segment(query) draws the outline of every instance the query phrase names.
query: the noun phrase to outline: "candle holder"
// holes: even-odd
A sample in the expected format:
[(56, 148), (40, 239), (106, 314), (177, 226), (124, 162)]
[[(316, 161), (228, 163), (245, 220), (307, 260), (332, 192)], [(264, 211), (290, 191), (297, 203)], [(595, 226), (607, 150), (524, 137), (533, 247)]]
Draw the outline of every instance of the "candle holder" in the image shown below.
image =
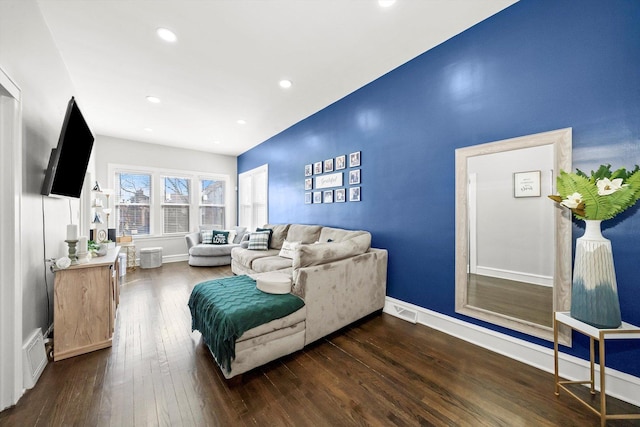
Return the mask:
[(90, 258), (90, 253), (88, 252), (78, 252), (77, 255), (77, 263), (80, 264), (84, 264), (89, 262)]
[(68, 256), (71, 261), (71, 264), (76, 264), (78, 263), (78, 259), (76, 253), (76, 246), (78, 242), (78, 240), (65, 240), (68, 246)]

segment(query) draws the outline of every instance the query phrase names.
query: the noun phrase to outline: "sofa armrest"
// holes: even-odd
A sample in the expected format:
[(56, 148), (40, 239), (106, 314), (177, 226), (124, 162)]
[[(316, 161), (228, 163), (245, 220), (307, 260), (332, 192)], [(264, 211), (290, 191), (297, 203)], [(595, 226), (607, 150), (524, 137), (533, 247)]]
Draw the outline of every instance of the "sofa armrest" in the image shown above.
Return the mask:
[(186, 235), (185, 236), (187, 247), (187, 252), (194, 246), (200, 243), (200, 232), (193, 232)]
[(372, 248), (366, 253), (342, 260), (296, 269), (293, 272), (294, 281), (293, 292), (304, 299), (307, 310), (305, 345), (315, 341), (365, 316), (383, 308), (385, 303), (387, 276), (387, 266), (388, 254), (386, 250)]

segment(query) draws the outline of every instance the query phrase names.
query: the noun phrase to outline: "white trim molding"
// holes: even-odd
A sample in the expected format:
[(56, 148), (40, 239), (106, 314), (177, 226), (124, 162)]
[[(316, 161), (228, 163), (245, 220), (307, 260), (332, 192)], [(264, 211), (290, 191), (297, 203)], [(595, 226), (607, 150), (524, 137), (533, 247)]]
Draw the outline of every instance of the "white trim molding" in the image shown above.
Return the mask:
[(24, 392), (22, 354), (22, 270), (20, 256), (22, 249), (21, 243), (22, 169), (22, 110), (20, 89), (0, 67), (0, 191), (2, 195), (2, 203), (0, 207), (0, 234), (3, 238), (0, 242), (0, 252), (4, 254), (0, 259), (0, 331), (0, 410), (15, 404)]
[[(549, 392), (553, 393), (554, 354), (552, 348), (548, 348), (457, 319), (425, 308), (386, 296), (383, 312), (408, 321), (426, 326), (537, 368), (551, 374)], [(606, 394), (640, 407), (640, 378), (616, 370), (608, 367), (606, 371)], [(590, 375), (589, 361), (560, 352), (559, 357), (559, 372), (561, 377), (572, 381), (588, 379)], [(599, 389), (599, 366), (596, 364), (596, 382)], [(409, 320), (404, 313), (415, 313)]]

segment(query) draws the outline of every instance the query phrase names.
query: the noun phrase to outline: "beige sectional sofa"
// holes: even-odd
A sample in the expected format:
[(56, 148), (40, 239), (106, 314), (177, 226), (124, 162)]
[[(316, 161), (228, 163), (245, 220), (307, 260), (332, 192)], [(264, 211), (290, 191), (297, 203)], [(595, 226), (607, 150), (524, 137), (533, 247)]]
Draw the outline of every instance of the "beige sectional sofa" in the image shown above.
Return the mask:
[[(236, 340), (236, 354), (229, 372), (222, 370), (225, 377), (230, 378), (273, 360), (301, 349), (305, 346), (351, 323), (383, 308), (385, 302), (388, 254), (385, 249), (370, 248), (371, 234), (365, 231), (353, 231), (314, 225), (290, 224), (267, 224), (263, 228), (273, 230), (270, 247), (266, 250), (249, 250), (247, 241), (231, 250), (231, 269), (236, 275), (246, 274), (256, 278), (263, 273), (278, 271), (291, 276), (292, 282), (292, 292), (304, 300), (305, 306), (290, 315), (248, 330)], [(292, 242), (299, 242), (294, 248), (291, 258), (281, 256), (283, 246), (290, 247)]]

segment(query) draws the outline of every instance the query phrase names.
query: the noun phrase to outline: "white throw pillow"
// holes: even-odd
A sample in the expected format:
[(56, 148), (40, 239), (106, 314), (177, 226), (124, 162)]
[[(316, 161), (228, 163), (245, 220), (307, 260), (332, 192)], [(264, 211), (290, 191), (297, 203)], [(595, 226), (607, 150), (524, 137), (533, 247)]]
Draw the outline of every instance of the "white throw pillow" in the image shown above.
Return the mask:
[(228, 233), (227, 242), (229, 244), (234, 243), (234, 240), (236, 236), (236, 231), (234, 230), (223, 230)]
[(286, 240), (285, 240), (279, 253), (279, 256), (282, 257), (292, 259), (294, 255), (296, 248), (302, 243), (298, 241), (294, 242), (290, 242)]

